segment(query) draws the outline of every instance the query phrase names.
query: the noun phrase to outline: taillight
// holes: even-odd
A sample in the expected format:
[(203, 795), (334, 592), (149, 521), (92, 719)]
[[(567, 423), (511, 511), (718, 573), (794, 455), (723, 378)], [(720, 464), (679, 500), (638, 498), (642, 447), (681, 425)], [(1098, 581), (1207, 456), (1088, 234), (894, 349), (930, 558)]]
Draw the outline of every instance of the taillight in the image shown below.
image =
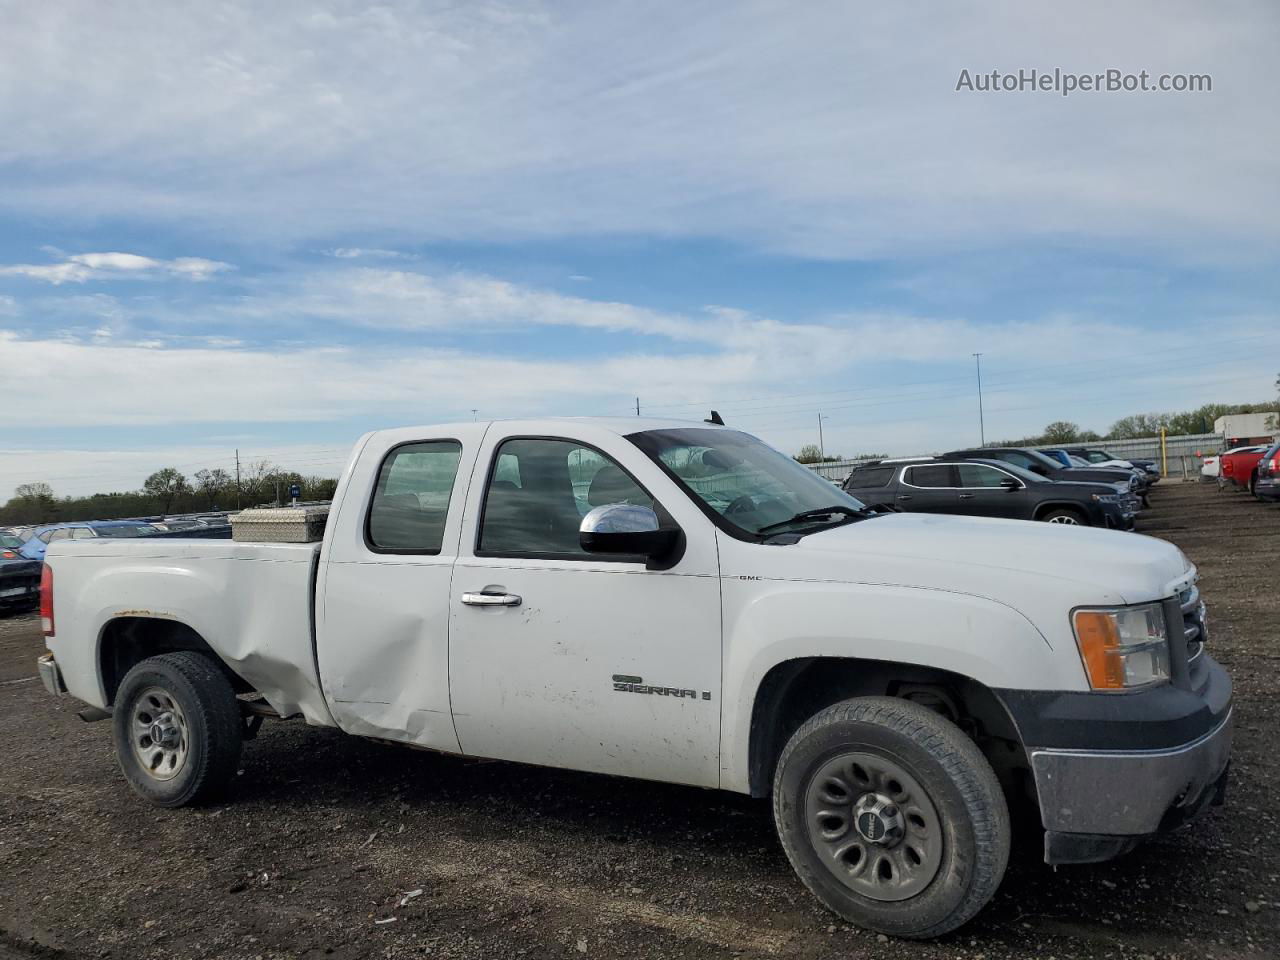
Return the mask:
[(40, 614), (44, 636), (49, 637), (53, 636), (55, 632), (53, 597), (53, 572), (49, 564), (44, 564), (42, 571), (40, 586)]
[(1233, 461), (1226, 459), (1221, 462), (1221, 472), (1225, 474), (1229, 474), (1233, 472)]
[(18, 555), (13, 551), (9, 550), (5, 550), (2, 552), (0, 552), (0, 558), (7, 559), (17, 559)]

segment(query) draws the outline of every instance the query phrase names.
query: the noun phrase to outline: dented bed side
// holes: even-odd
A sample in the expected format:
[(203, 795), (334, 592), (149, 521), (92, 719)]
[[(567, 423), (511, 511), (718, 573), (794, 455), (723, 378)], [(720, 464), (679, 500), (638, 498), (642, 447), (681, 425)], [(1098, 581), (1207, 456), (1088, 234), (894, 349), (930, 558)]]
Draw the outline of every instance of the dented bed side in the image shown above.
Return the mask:
[(60, 667), (67, 689), (73, 696), (104, 709), (110, 706), (100, 670), (101, 646), (109, 624), (120, 618), (143, 618), (180, 623), (195, 631), (230, 669), (261, 694), (281, 716), (300, 714), (312, 725), (335, 725), (318, 683), (312, 637), (313, 581), (321, 544), (269, 544), (203, 540), (154, 542), (105, 539), (57, 543), (46, 558), (53, 572), (56, 634), (46, 640)]

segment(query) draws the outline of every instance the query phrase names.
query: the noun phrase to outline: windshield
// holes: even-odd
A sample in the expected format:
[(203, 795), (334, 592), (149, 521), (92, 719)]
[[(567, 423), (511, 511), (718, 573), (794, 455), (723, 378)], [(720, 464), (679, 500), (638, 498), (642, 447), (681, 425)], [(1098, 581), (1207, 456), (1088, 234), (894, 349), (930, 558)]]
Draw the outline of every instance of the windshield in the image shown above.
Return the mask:
[[(851, 512), (864, 510), (864, 505), (831, 482), (748, 434), (718, 428), (686, 428), (649, 431), (630, 435), (628, 439), (667, 470), (699, 502), (723, 520), (726, 525), (752, 537), (796, 530), (829, 522), (847, 522)], [(817, 514), (831, 509), (829, 521), (800, 514)]]
[(1005, 461), (987, 460), (977, 460), (979, 462), (994, 466), (1015, 476), (1027, 483), (1047, 483), (1046, 478), (1023, 467)]
[(1057, 470), (1061, 470), (1063, 466), (1061, 462), (1036, 450), (1027, 450), (1023, 451), (1034, 460), (1038, 460), (1042, 465)]

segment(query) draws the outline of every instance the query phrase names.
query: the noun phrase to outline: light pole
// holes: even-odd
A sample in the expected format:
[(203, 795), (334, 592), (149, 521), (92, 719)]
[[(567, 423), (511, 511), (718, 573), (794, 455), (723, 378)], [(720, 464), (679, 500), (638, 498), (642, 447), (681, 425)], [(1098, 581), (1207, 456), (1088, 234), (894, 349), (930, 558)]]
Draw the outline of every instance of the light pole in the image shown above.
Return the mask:
[(974, 353), (977, 373), (977, 381), (979, 408), (980, 428), (980, 435), (981, 445), (985, 447), (985, 430), (983, 408), (981, 373), (981, 368), (980, 359), (983, 353)]
[(819, 446), (820, 456), (821, 460), (825, 460), (825, 451), (823, 435), (823, 421), (831, 418), (818, 413)]

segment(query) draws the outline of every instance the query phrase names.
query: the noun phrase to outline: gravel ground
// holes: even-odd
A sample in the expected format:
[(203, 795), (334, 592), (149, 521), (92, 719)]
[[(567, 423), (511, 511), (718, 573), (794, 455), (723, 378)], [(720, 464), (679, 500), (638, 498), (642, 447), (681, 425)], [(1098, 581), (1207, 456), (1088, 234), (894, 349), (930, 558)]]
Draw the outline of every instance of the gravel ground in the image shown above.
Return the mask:
[(435, 755), (364, 741), (295, 722), (271, 724), (246, 748), (235, 798), (224, 807), (164, 812), (146, 806), (129, 791), (115, 765), (108, 724), (83, 724), (74, 715), (77, 703), (50, 698), (30, 674), (42, 644), (34, 614), (0, 618), (0, 960), (37, 956), (78, 958), (661, 957), (1054, 958), (1103, 957), (1272, 958), (1280, 954), (1280, 762), (1267, 745), (1280, 743), (1280, 589), (1280, 509), (1201, 485), (1165, 483), (1139, 529), (1175, 541), (1201, 567), (1215, 653), (1237, 683), (1236, 744), (1228, 806), (1111, 864), (1053, 870), (1039, 863), (1036, 834), (1020, 837), (1002, 889), (980, 917), (958, 933), (931, 944), (888, 941), (848, 926), (824, 911), (794, 877), (774, 835), (767, 803), (715, 792)]

